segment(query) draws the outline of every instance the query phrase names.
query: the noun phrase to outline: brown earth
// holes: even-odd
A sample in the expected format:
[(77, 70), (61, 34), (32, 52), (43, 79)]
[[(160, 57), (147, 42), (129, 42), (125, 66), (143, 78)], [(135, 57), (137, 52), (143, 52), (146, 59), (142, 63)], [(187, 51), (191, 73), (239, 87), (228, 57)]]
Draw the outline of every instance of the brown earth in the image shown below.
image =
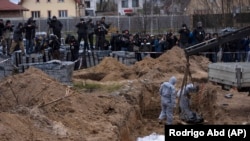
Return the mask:
[[(131, 66), (124, 65), (113, 58), (109, 57), (104, 58), (100, 64), (94, 67), (73, 72), (73, 86), (65, 85), (56, 81), (40, 70), (35, 68), (30, 67), (26, 72), (8, 77), (1, 81), (0, 86), (0, 141), (54, 141), (58, 140), (63, 141), (136, 141), (136, 138), (146, 136), (154, 132), (160, 134), (164, 134), (164, 126), (158, 124), (158, 118), (160, 111), (160, 99), (158, 91), (161, 83), (168, 80), (173, 74), (177, 79), (177, 90), (181, 87), (186, 65), (186, 59), (183, 51), (179, 47), (175, 47), (155, 59), (148, 57), (137, 63)], [(206, 124), (249, 124), (250, 120), (250, 110), (249, 101), (250, 97), (245, 93), (240, 93), (235, 90), (227, 91), (222, 90), (220, 86), (211, 83), (207, 81), (208, 59), (201, 56), (191, 56), (190, 61), (190, 69), (192, 76), (194, 82), (202, 85), (201, 89), (198, 94), (192, 97), (192, 108), (205, 117)], [(179, 124), (178, 113), (176, 110), (174, 124)], [(231, 99), (225, 98), (224, 95), (230, 93), (234, 95)]]

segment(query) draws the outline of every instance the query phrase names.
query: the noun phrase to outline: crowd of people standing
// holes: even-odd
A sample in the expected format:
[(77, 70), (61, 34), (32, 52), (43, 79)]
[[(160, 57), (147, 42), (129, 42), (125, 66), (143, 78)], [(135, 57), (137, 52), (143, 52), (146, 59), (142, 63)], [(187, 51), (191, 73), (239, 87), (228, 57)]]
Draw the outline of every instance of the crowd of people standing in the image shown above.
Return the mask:
[[(79, 47), (70, 48), (72, 49), (73, 58), (77, 58), (74, 52), (79, 51), (81, 45), (83, 46), (83, 50), (89, 52), (96, 50), (128, 51), (135, 52), (156, 52), (153, 57), (155, 57), (177, 45), (181, 48), (185, 49), (187, 47), (218, 37), (219, 33), (212, 33), (206, 32), (201, 22), (197, 23), (196, 27), (192, 30), (184, 23), (179, 30), (175, 32), (171, 30), (163, 34), (152, 35), (144, 33), (132, 33), (128, 30), (118, 31), (111, 33), (111, 37), (107, 39), (107, 35), (109, 31), (111, 24), (107, 24), (104, 16), (99, 20), (94, 21), (89, 17), (87, 18), (80, 18), (80, 21), (74, 25), (76, 29), (76, 34), (67, 36), (66, 39), (73, 35), (76, 39)], [(20, 23), (15, 27), (9, 19), (5, 22), (0, 18), (0, 33), (1, 43), (3, 47), (2, 54), (10, 55), (17, 47), (22, 51), (23, 55), (29, 55), (35, 52), (39, 52), (48, 46), (51, 47), (52, 55), (54, 59), (59, 59), (60, 54), (59, 50), (62, 43), (61, 39), (65, 35), (62, 35), (63, 23), (54, 16), (47, 21), (48, 27), (48, 34), (46, 40), (41, 41), (41, 39), (36, 37), (36, 33), (37, 25), (35, 20), (31, 17), (24, 23)], [(224, 62), (241, 61), (250, 60), (248, 56), (249, 46), (250, 41), (248, 37), (231, 42), (229, 42), (218, 47), (212, 48), (205, 52), (205, 56), (209, 58), (213, 62), (223, 61)], [(136, 59), (140, 61), (145, 53), (141, 54), (137, 53)], [(22, 42), (25, 37), (25, 44)], [(64, 42), (70, 45), (70, 42)]]

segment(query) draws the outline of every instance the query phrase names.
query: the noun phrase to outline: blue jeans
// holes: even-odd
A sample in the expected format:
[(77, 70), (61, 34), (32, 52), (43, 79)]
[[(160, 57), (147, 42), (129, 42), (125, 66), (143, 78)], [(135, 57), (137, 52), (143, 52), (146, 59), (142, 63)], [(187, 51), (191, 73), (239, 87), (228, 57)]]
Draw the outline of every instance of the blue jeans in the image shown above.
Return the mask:
[(121, 47), (121, 51), (128, 51), (128, 48), (126, 47)]
[(33, 51), (33, 47), (34, 43), (33, 39), (30, 40), (26, 39), (26, 54), (31, 54)]

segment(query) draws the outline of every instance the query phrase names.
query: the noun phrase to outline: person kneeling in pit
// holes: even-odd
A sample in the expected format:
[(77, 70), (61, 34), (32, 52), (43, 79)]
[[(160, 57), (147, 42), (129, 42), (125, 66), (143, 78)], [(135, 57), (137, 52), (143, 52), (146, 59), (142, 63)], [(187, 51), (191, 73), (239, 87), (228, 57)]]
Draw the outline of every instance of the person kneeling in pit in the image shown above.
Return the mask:
[(193, 93), (197, 93), (199, 90), (199, 86), (197, 85), (192, 84), (194, 83), (189, 83), (181, 90), (183, 91), (179, 90), (177, 93), (178, 98), (179, 96), (179, 101), (180, 115), (180, 119), (185, 122), (188, 123), (194, 123), (192, 124), (198, 123), (202, 123), (204, 120), (200, 115), (190, 109), (190, 94)]

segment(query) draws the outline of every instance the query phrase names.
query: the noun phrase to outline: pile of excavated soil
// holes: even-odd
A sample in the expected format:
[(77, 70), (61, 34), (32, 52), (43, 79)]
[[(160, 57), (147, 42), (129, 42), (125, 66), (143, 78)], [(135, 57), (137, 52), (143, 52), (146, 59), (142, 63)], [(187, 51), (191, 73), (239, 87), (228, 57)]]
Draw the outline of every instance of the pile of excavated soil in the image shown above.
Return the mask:
[[(150, 57), (146, 57), (141, 61), (137, 62), (131, 66), (126, 66), (120, 62), (118, 62), (115, 58), (109, 57), (104, 58), (100, 64), (91, 68), (84, 70), (80, 70), (75, 72), (73, 77), (76, 79), (88, 79), (102, 81), (108, 81), (131, 80), (140, 78), (151, 79), (155, 80), (160, 78), (164, 78), (166, 76), (175, 75), (177, 78), (182, 79), (184, 73), (186, 68), (187, 61), (183, 50), (177, 46), (176, 46), (169, 50), (160, 56), (160, 57), (155, 59)], [(207, 79), (207, 73), (209, 61), (206, 57), (200, 56), (190, 56), (190, 70), (192, 74), (192, 77), (199, 79)]]
[[(173, 74), (177, 79), (177, 90), (181, 87), (183, 78), (187, 63), (183, 50), (178, 47), (174, 47), (155, 59), (147, 57), (131, 66), (124, 65), (113, 58), (109, 57), (104, 58), (97, 66), (91, 68), (74, 71), (73, 76), (73, 82), (105, 84), (107, 85), (118, 84), (123, 86), (119, 89), (110, 92), (101, 90), (87, 91), (80, 91), (74, 87), (65, 85), (58, 82), (40, 70), (31, 67), (23, 73), (7, 77), (0, 82), (0, 140), (6, 141), (27, 140), (40, 140), (53, 141), (57, 140), (66, 141), (135, 141), (138, 136), (146, 136), (154, 132), (164, 134), (164, 125), (159, 125), (157, 119), (161, 109), (160, 105), (159, 86), (163, 81), (167, 81)], [(190, 69), (193, 80), (202, 84), (201, 91), (192, 97), (192, 108), (203, 115), (209, 124), (222, 124), (239, 123), (243, 121), (248, 121), (249, 111), (249, 107), (244, 103), (250, 103), (244, 95), (234, 94), (234, 102), (230, 99), (225, 99), (223, 95), (226, 93), (217, 86), (206, 82), (209, 60), (202, 56), (190, 56)], [(175, 124), (178, 119), (178, 114), (175, 112)], [(242, 111), (236, 111), (240, 107)]]
[(50, 141), (61, 140), (87, 141), (100, 140), (122, 140), (131, 140), (127, 130), (122, 127), (126, 126), (131, 126), (128, 119), (129, 118), (137, 120), (136, 109), (131, 105), (127, 103), (125, 97), (114, 96), (110, 96), (104, 92), (91, 94), (79, 93), (70, 87), (59, 83), (44, 73), (40, 70), (31, 67), (24, 73), (8, 77), (0, 83), (0, 88), (1, 92), (0, 99), (0, 132), (0, 136), (1, 140), (46, 140)]

